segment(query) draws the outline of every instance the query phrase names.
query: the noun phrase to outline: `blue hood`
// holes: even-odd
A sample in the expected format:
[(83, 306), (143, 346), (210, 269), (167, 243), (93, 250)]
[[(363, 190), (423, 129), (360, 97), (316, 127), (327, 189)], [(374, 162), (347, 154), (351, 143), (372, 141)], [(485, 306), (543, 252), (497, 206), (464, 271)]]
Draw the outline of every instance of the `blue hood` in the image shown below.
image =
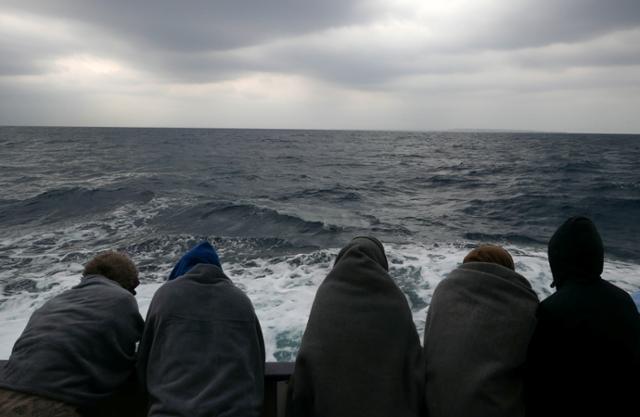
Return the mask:
[(186, 253), (180, 260), (173, 269), (168, 278), (169, 281), (187, 273), (192, 268), (198, 264), (202, 263), (215, 265), (221, 268), (221, 264), (217, 253), (214, 247), (208, 241), (203, 241)]
[(633, 299), (639, 312), (640, 312), (640, 291), (636, 291), (638, 292), (633, 293), (632, 296)]

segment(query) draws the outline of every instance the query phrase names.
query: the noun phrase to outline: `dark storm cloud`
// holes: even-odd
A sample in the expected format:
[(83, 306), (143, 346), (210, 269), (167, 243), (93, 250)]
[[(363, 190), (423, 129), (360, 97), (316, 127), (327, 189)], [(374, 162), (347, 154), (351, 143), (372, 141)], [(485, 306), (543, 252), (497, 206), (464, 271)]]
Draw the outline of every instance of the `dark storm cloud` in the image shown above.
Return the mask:
[(558, 69), (574, 67), (602, 67), (625, 66), (640, 66), (640, 27), (633, 30), (618, 32), (584, 43), (575, 45), (571, 44), (562, 44), (536, 49), (526, 49), (515, 52), (512, 56), (514, 62), (524, 67), (538, 67), (552, 69)]
[(505, 3), (504, 9), (495, 16), (486, 18), (479, 16), (476, 21), (477, 27), (474, 29), (471, 21), (472, 31), (479, 35), (475, 42), (471, 39), (469, 45), (474, 45), (491, 48), (519, 48), (546, 45), (556, 43), (569, 43), (589, 39), (608, 32), (640, 26), (640, 0), (537, 0), (513, 0)]
[(52, 39), (45, 36), (35, 38), (30, 36), (23, 36), (11, 32), (2, 27), (0, 21), (0, 66), (0, 76), (5, 75), (28, 75), (41, 74), (51, 70), (47, 62), (61, 55), (72, 53), (77, 53), (82, 50), (80, 45), (73, 41), (56, 39)]
[[(6, 0), (0, 7), (0, 11), (53, 19), (75, 28), (79, 38), (76, 52), (91, 50), (95, 53), (119, 58), (129, 64), (169, 81), (194, 82), (215, 81), (239, 76), (248, 71), (263, 71), (275, 66), (268, 62), (256, 62), (247, 58), (239, 59), (221, 52), (265, 43), (275, 40), (340, 26), (363, 23), (374, 18), (373, 9), (366, 4), (376, 3), (357, 0), (326, 0), (322, 1), (294, 0), (238, 0), (208, 1), (204, 0), (181, 2), (167, 0), (149, 1), (88, 1), (78, 0), (40, 1)], [(0, 64), (0, 71), (5, 74), (40, 72), (40, 62), (44, 56), (67, 53), (69, 46), (62, 42), (51, 44), (43, 31), (41, 40), (17, 48), (0, 45), (5, 64)]]
[(70, 20), (98, 28), (110, 35), (127, 39), (141, 47), (148, 47), (161, 50), (198, 51), (221, 50), (262, 43), (278, 37), (291, 36), (335, 26), (360, 23), (372, 17), (371, 10), (366, 7), (367, 2), (358, 0), (218, 0), (214, 1), (206, 0), (176, 1), (172, 0), (138, 1), (124, 0), (101, 1), (81, 0), (44, 0), (40, 1), (8, 0), (4, 2), (4, 9)]
[[(474, 69), (477, 51), (519, 49), (585, 41), (604, 34), (640, 26), (640, 0), (513, 0), (487, 5), (474, 1), (458, 11), (453, 23), (460, 27), (440, 26), (432, 21), (416, 22), (435, 32), (437, 40), (418, 42), (409, 50), (402, 44), (374, 44), (381, 39), (371, 39), (371, 44), (356, 42), (347, 34), (309, 43), (307, 37), (346, 27), (357, 27), (398, 15), (405, 19), (413, 19), (410, 3), (400, 12), (384, 2), (359, 0), (288, 0), (158, 1), (5, 0), (0, 9), (55, 19), (77, 26), (77, 51), (92, 51), (98, 55), (112, 57), (169, 82), (209, 82), (240, 77), (249, 72), (276, 72), (304, 75), (357, 88), (373, 87), (402, 76), (421, 73), (466, 72)], [(51, 44), (43, 33), (42, 44), (36, 43), (15, 47), (0, 44), (5, 60), (0, 66), (0, 74), (36, 73), (42, 70), (42, 57), (68, 52), (68, 46), (62, 42)], [(604, 54), (598, 59), (582, 55), (577, 61), (606, 63), (607, 56), (622, 64), (635, 59), (619, 50), (616, 54)], [(530, 61), (541, 66), (558, 67), (568, 59), (545, 62), (534, 55), (519, 59), (523, 63)], [(415, 2), (416, 8), (428, 7), (429, 3)], [(468, 54), (470, 59), (460, 59), (459, 54)]]

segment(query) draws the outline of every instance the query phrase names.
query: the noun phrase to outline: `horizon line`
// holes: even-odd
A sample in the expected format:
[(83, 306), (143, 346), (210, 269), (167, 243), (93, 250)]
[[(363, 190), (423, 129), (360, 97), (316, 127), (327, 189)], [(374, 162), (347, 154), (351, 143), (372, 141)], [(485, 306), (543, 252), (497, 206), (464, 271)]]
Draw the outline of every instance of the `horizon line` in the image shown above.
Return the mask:
[(72, 128), (79, 129), (83, 128), (104, 129), (171, 129), (194, 130), (271, 130), (275, 131), (279, 130), (298, 131), (345, 131), (378, 132), (431, 133), (429, 132), (451, 133), (518, 133), (541, 134), (600, 135), (620, 135), (635, 136), (640, 135), (640, 132), (635, 133), (625, 132), (594, 132), (541, 130), (527, 129), (489, 128), (458, 128), (436, 129), (377, 129), (355, 128), (286, 128), (264, 127), (196, 127), (174, 126), (135, 126), (81, 125), (50, 125), (44, 124), (40, 125), (20, 124), (0, 124), (0, 128)]

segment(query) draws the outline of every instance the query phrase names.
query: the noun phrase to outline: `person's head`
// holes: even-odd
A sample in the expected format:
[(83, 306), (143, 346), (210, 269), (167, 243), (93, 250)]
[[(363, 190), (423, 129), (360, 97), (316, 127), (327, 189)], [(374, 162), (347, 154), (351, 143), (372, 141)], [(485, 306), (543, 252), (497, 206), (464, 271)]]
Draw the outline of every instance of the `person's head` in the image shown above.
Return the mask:
[(180, 259), (171, 272), (167, 280), (172, 280), (189, 272), (189, 270), (198, 264), (210, 264), (222, 268), (219, 257), (214, 247), (207, 241), (203, 241), (190, 250)]
[(553, 277), (552, 286), (560, 287), (567, 282), (572, 281), (585, 282), (598, 279), (602, 273), (604, 261), (604, 250), (601, 238), (593, 222), (585, 217), (572, 217), (563, 223), (557, 230), (549, 241), (548, 252), (548, 258)]
[(341, 250), (337, 256), (334, 266), (339, 263), (344, 256), (349, 253), (351, 249), (356, 248), (381, 266), (388, 272), (388, 262), (384, 250), (383, 244), (377, 238), (366, 236), (357, 236), (350, 243)]
[(99, 254), (89, 261), (84, 267), (83, 276), (94, 275), (101, 275), (120, 284), (125, 289), (135, 295), (135, 288), (139, 285), (138, 272), (136, 266), (126, 254), (114, 251), (108, 251)]
[(508, 268), (512, 270), (516, 270), (513, 259), (507, 250), (499, 246), (495, 245), (484, 244), (474, 249), (465, 256), (463, 263), (474, 262), (494, 263)]

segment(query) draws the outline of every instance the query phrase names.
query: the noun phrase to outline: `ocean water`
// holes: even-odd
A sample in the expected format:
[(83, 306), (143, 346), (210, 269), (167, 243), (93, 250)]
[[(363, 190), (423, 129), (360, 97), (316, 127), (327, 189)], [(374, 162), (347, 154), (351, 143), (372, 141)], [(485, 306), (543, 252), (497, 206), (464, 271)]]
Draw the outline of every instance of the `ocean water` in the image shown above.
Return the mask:
[(570, 215), (583, 214), (594, 219), (604, 238), (607, 256), (604, 277), (630, 292), (640, 288), (640, 135), (573, 135), (569, 134), (256, 130), (60, 128), (0, 127), (0, 358), (6, 358), (32, 312), (46, 300), (79, 282), (83, 264), (96, 252), (113, 248), (127, 251), (139, 267), (142, 281), (137, 297), (142, 313), (180, 255), (201, 239), (208, 238), (218, 247), (225, 271), (252, 299), (264, 331), (268, 360), (288, 361), (294, 359), (317, 287), (328, 272), (339, 249), (356, 235), (375, 235), (386, 245), (391, 275), (408, 298), (418, 330), (421, 334), (431, 296), (436, 284), (458, 265), (468, 250), (482, 241), (503, 244), (515, 257), (517, 270), (527, 277), (542, 299), (551, 293), (545, 245), (556, 227)]

